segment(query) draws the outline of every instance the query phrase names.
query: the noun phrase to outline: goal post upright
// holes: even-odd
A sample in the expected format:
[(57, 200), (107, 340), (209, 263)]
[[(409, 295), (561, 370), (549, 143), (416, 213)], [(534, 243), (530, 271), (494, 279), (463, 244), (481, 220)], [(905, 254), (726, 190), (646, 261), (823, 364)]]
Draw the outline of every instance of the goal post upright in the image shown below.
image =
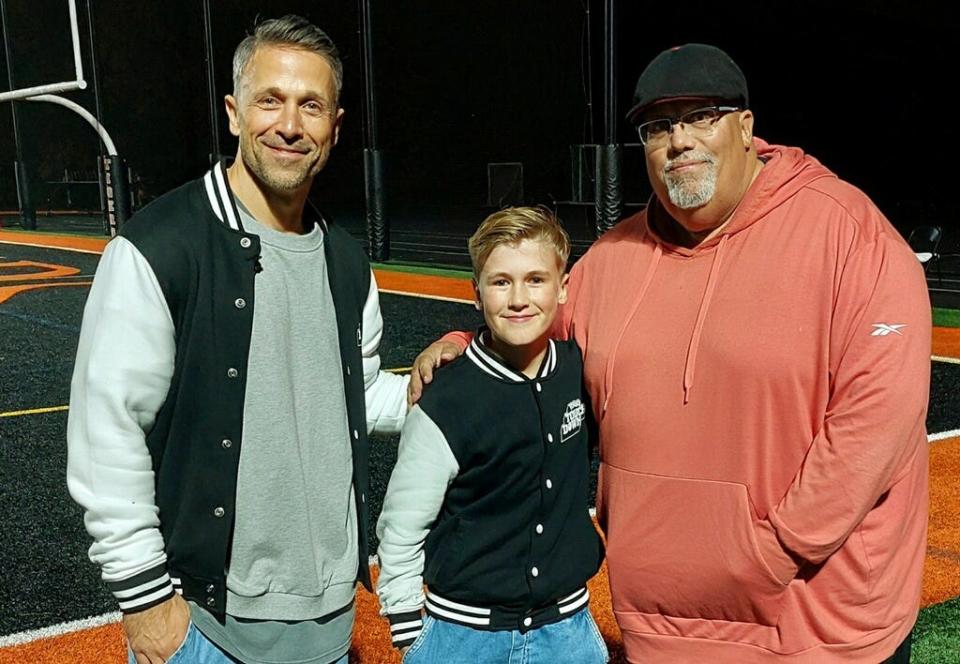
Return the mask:
[[(99, 103), (97, 117), (73, 101), (52, 93), (86, 89), (87, 84), (84, 78), (76, 0), (67, 0), (70, 21), (75, 80), (15, 89), (10, 43), (7, 34), (7, 18), (5, 0), (0, 0), (0, 19), (3, 25), (3, 37), (10, 90), (0, 94), (0, 102), (8, 101), (12, 102), (25, 101), (54, 103), (75, 112), (95, 130), (106, 150), (106, 154), (100, 153), (98, 173), (101, 181), (101, 196), (104, 207), (104, 230), (107, 235), (115, 236), (120, 226), (130, 217), (131, 207), (128, 184), (129, 174), (125, 162), (119, 155), (115, 145), (99, 118)], [(35, 212), (30, 202), (27, 171), (22, 152), (16, 103), (12, 103), (15, 140), (17, 147), (16, 169), (18, 202), (21, 210), (22, 227), (32, 230), (36, 228)], [(88, 11), (88, 18), (92, 21), (92, 15)], [(91, 49), (93, 27), (91, 23)], [(96, 84), (96, 71), (93, 78)]]

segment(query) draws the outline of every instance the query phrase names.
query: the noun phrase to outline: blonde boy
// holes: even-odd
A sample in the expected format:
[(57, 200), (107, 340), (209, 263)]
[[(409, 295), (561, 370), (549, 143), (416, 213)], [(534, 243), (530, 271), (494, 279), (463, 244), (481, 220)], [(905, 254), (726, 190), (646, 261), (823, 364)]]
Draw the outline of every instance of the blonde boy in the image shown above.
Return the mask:
[(531, 664), (587, 664), (606, 662), (607, 651), (588, 610), (587, 580), (595, 574), (603, 558), (603, 545), (588, 515), (589, 453), (586, 418), (589, 411), (582, 391), (582, 361), (576, 343), (551, 340), (548, 333), (566, 292), (569, 239), (553, 215), (544, 208), (510, 208), (487, 217), (469, 241), (477, 306), (486, 320), (463, 355), (437, 374), (431, 386), (408, 415), (377, 530), (381, 568), (378, 588), (383, 614), (389, 618), (394, 645), (405, 652), (405, 663), (433, 662), (475, 664), (521, 661)]

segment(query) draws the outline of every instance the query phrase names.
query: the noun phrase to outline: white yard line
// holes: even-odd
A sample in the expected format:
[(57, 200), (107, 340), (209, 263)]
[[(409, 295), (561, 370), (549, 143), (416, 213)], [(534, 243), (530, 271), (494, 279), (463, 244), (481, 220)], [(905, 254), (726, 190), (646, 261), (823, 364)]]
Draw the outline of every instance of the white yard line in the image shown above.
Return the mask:
[(418, 298), (444, 301), (465, 304), (474, 304), (474, 300), (448, 297), (436, 295), (424, 294), (405, 291), (401, 291), (379, 288), (379, 292), (388, 294), (406, 296)]
[(0, 648), (23, 645), (37, 640), (62, 636), (68, 634), (119, 622), (121, 617), (120, 612), (110, 612), (98, 616), (94, 616), (79, 620), (66, 622), (51, 626), (4, 636), (0, 636)]
[(946, 439), (960, 436), (960, 429), (956, 429), (947, 431), (931, 434), (928, 435), (928, 443), (936, 442), (942, 440)]

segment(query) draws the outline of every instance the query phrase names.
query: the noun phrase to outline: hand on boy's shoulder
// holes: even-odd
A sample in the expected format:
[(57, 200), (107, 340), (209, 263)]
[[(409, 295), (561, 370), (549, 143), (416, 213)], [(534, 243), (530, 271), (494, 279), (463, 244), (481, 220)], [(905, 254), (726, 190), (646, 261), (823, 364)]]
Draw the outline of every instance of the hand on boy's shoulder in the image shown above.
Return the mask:
[(433, 379), (434, 370), (455, 359), (463, 352), (460, 346), (451, 342), (441, 340), (433, 343), (418, 355), (412, 366), (410, 382), (408, 386), (407, 395), (408, 406), (412, 407), (417, 403), (422, 395), (424, 385), (429, 384)]

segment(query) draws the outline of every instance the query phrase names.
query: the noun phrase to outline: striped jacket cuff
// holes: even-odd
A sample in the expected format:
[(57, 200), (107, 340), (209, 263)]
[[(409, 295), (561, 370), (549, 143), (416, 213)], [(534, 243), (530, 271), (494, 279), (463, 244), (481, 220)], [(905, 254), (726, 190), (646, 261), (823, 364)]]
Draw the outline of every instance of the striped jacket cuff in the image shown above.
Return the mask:
[(153, 607), (171, 598), (175, 593), (173, 584), (164, 564), (145, 571), (135, 576), (119, 581), (107, 582), (107, 586), (119, 603), (120, 610), (124, 613), (136, 613)]
[(390, 625), (392, 641), (393, 646), (398, 649), (412, 645), (413, 643), (421, 633), (423, 624), (422, 615), (420, 611), (402, 613), (388, 614)]

